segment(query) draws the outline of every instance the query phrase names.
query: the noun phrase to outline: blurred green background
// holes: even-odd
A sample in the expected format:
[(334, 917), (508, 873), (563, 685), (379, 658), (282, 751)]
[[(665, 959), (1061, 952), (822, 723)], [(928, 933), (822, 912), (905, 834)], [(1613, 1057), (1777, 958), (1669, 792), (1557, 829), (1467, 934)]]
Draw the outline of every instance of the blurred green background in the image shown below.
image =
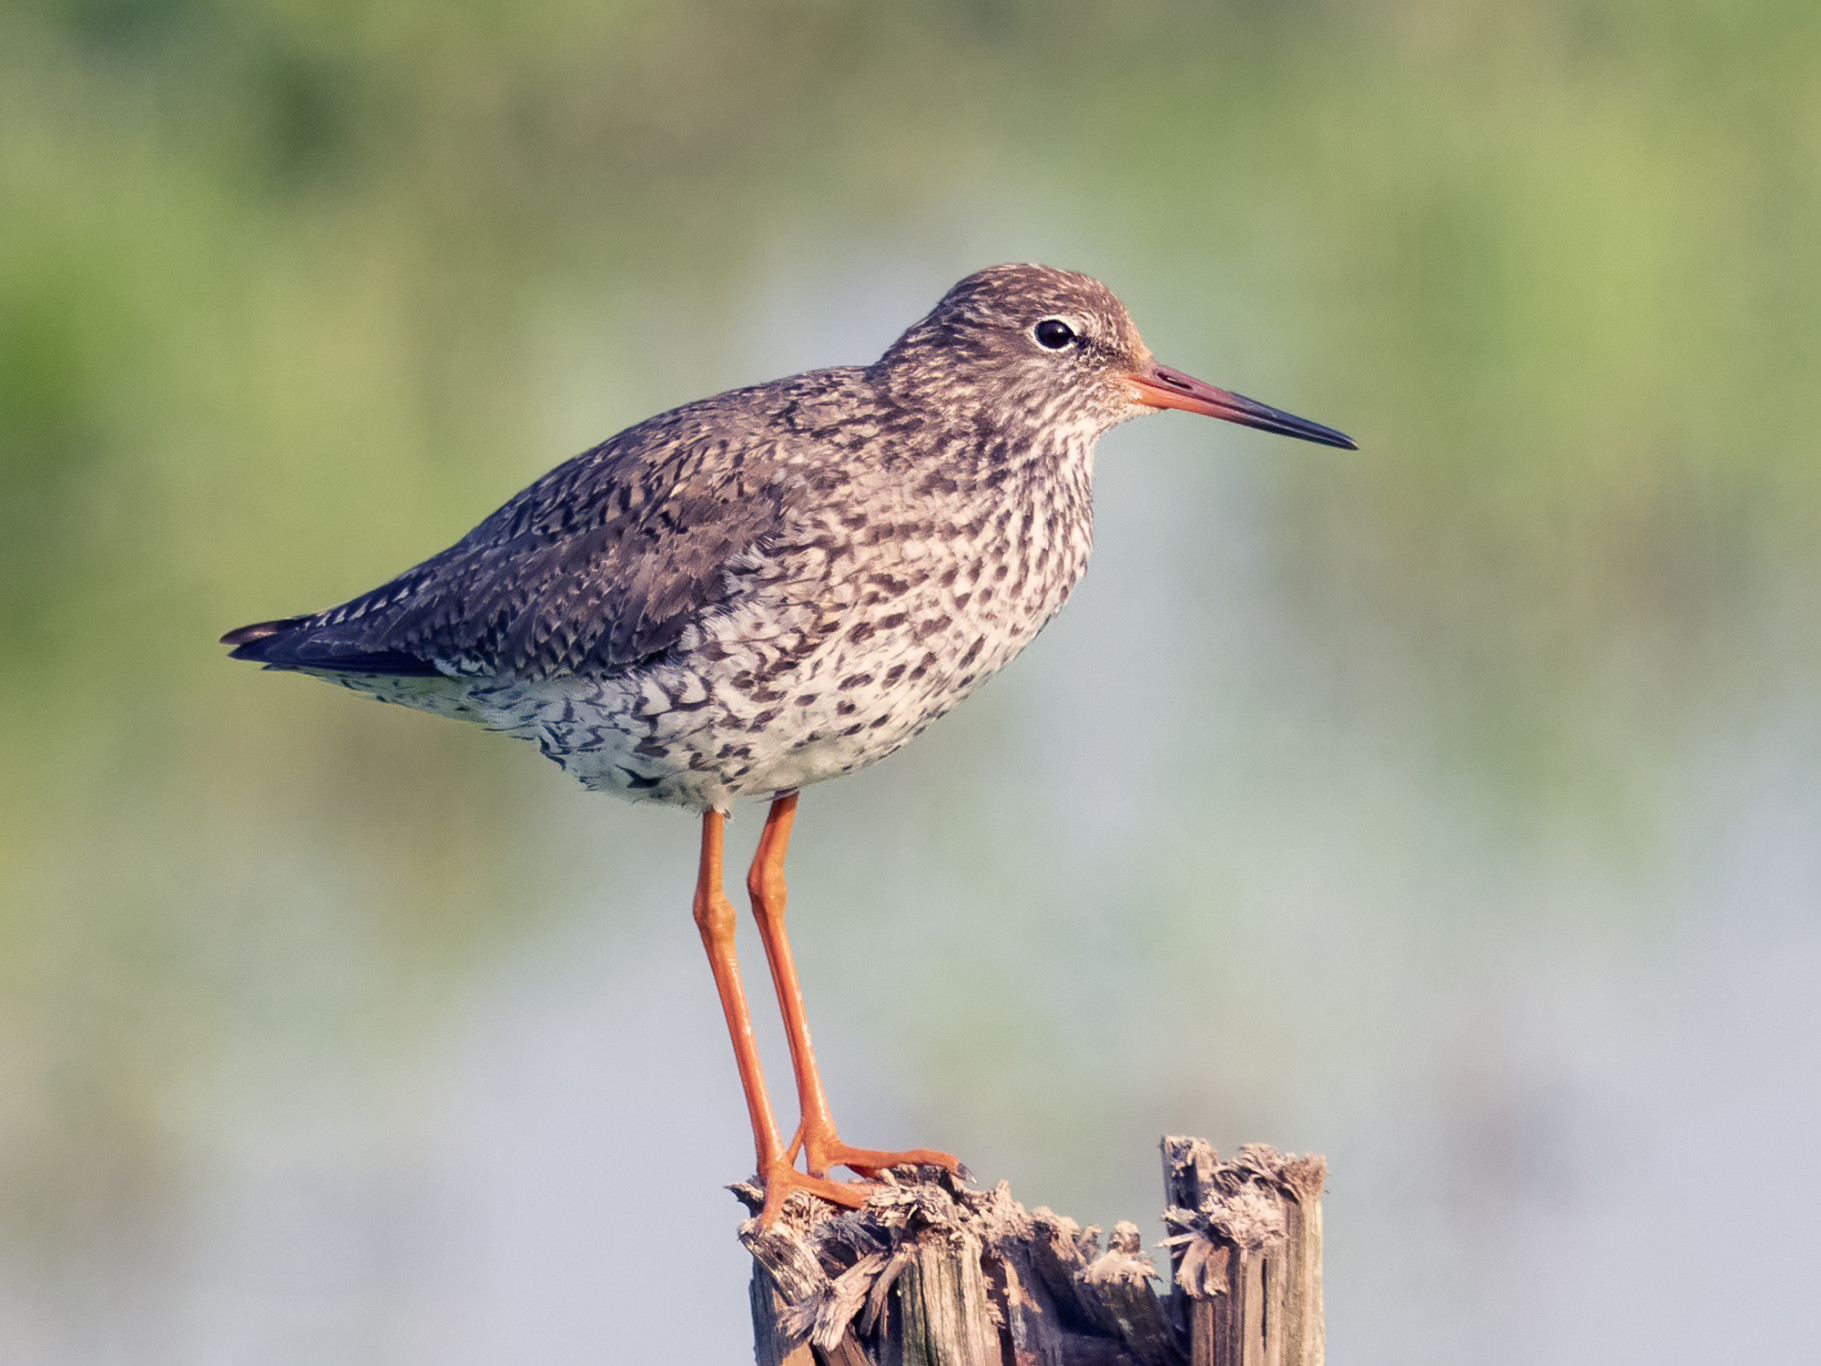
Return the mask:
[(223, 661), (222, 629), (342, 600), (448, 543), (537, 473), (637, 418), (721, 388), (875, 355), (961, 274), (1006, 259), (1089, 271), (1121, 293), (1163, 361), (1354, 434), (1357, 457), (1170, 415), (1102, 443), (1096, 566), (1068, 611), (1009, 673), (899, 757), (805, 801), (793, 863), (793, 926), (837, 1114), (853, 1142), (947, 1146), (1024, 1198), (1100, 1223), (1153, 1213), (1160, 1131), (1328, 1153), (1329, 1336), (1351, 1363), (1791, 1360), (1812, 1352), (1821, 1092), (1821, 740), (1821, 6), (1788, 0), (1291, 3), (487, 3), (483, 0), (10, 0), (0, 29), (0, 1358), (41, 1364), (745, 1360), (744, 1267), (723, 1182), (746, 1174), (745, 1121), (688, 908), (694, 823), (591, 796), (507, 741)]

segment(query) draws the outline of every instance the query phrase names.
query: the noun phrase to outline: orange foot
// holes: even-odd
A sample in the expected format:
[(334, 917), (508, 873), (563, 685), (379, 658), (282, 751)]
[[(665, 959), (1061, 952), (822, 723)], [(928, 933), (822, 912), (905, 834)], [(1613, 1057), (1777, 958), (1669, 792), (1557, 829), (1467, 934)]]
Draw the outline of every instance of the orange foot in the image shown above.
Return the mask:
[[(849, 1147), (832, 1133), (825, 1137), (818, 1135), (805, 1142), (801, 1130), (788, 1149), (764, 1174), (765, 1201), (759, 1217), (762, 1227), (771, 1228), (790, 1194), (798, 1189), (845, 1208), (858, 1209), (879, 1187), (878, 1177), (887, 1170), (900, 1166), (936, 1166), (965, 1177), (966, 1170), (954, 1156), (934, 1150), (917, 1149), (893, 1152)], [(831, 1166), (846, 1166), (865, 1179), (848, 1183), (826, 1177)], [(806, 1149), (807, 1172), (799, 1172), (794, 1165), (799, 1149)]]
[(964, 1174), (962, 1166), (954, 1156), (939, 1151), (919, 1149), (894, 1152), (854, 1148), (831, 1136), (829, 1140), (809, 1145), (806, 1164), (811, 1173), (824, 1173), (832, 1166), (844, 1166), (865, 1177), (875, 1178), (883, 1171), (900, 1166), (937, 1166), (955, 1174)]

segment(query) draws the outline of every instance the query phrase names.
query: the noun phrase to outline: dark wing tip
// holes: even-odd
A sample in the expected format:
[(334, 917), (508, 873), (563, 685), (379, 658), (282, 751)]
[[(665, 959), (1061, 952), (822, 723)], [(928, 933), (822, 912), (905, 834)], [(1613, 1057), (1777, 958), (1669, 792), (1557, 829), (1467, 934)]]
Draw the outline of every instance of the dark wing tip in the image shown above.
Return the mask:
[[(282, 634), (302, 624), (307, 618), (294, 617), (250, 624), (227, 632), (219, 640), (220, 644), (241, 647)], [(240, 657), (237, 649), (235, 657)]]
[(411, 652), (367, 647), (355, 641), (339, 639), (318, 629), (312, 617), (295, 617), (251, 624), (225, 634), (219, 643), (234, 646), (230, 658), (263, 663), (269, 668), (405, 676), (436, 676), (440, 672), (431, 660)]
[(302, 616), (254, 623), (238, 628), (223, 635), (219, 643), (231, 646), (230, 658), (263, 662), (269, 662), (272, 649), (285, 643), (300, 628), (306, 625), (309, 619)]

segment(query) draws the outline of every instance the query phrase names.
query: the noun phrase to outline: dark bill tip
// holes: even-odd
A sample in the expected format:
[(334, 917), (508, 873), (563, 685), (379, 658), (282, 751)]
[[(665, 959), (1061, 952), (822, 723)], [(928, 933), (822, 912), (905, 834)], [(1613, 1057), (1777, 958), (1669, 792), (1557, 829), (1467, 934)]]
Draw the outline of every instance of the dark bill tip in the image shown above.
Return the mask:
[(1179, 409), (1339, 449), (1358, 450), (1357, 443), (1339, 431), (1197, 380), (1179, 371), (1158, 364), (1150, 373), (1128, 377), (1137, 401), (1152, 407)]

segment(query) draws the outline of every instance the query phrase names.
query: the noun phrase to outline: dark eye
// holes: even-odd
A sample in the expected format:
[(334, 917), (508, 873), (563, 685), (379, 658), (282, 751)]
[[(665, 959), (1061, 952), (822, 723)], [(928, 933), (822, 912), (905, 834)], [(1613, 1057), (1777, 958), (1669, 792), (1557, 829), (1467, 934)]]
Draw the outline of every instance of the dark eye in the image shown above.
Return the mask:
[(1037, 323), (1034, 329), (1034, 335), (1039, 344), (1048, 349), (1061, 350), (1075, 340), (1076, 334), (1068, 324), (1057, 318), (1047, 318)]

